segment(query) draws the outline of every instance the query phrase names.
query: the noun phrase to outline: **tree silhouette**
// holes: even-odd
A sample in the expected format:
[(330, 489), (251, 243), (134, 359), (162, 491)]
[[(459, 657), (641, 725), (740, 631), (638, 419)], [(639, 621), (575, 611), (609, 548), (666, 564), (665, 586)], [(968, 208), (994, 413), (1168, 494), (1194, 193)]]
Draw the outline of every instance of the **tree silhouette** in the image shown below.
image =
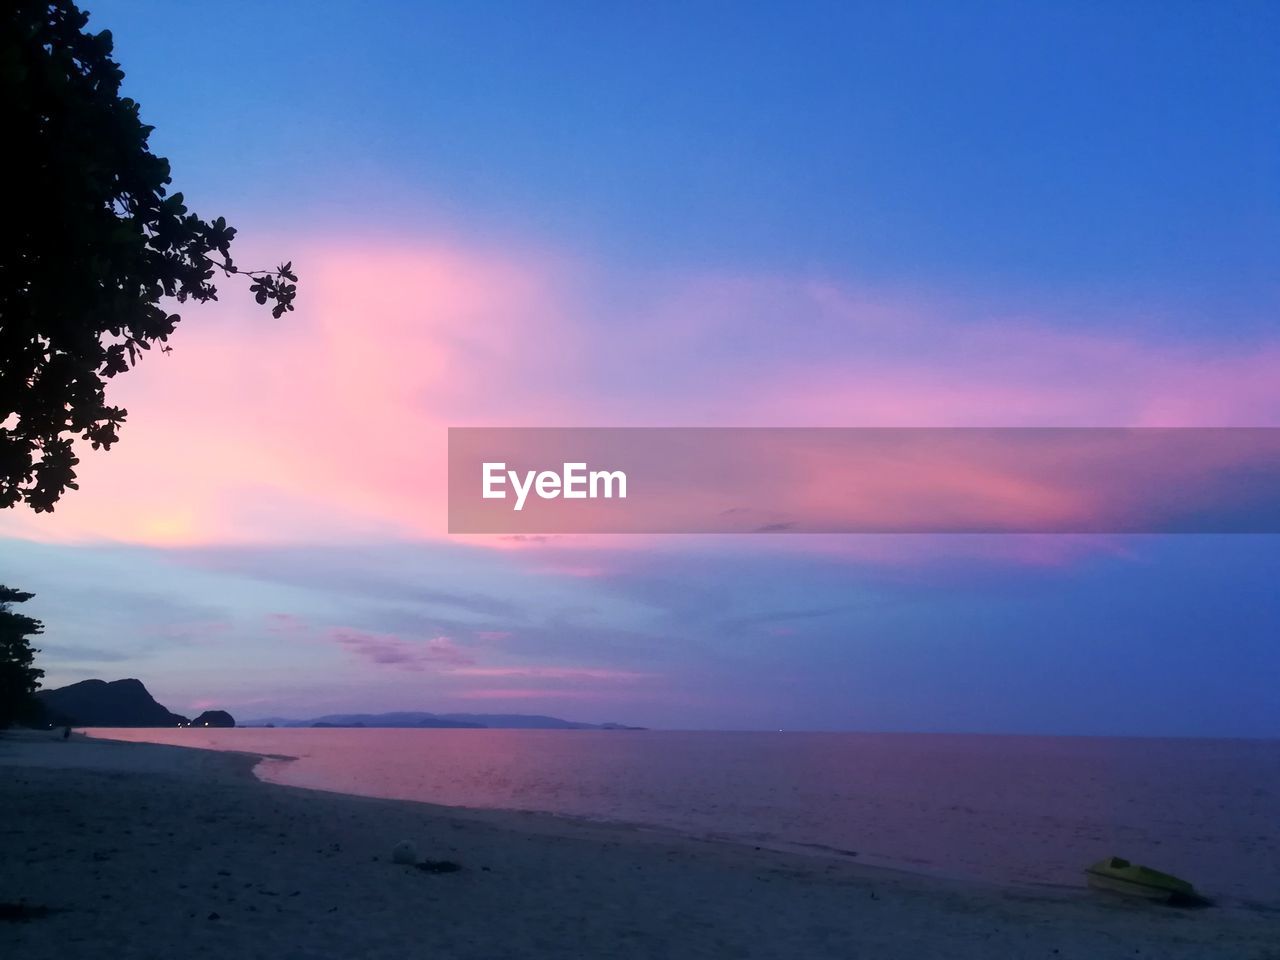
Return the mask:
[(0, 12), (0, 128), (5, 143), (6, 213), (0, 232), (0, 508), (25, 502), (37, 512), (51, 510), (67, 488), (76, 488), (74, 439), (107, 449), (117, 440), (126, 410), (106, 404), (105, 381), (130, 369), (157, 340), (163, 345), (181, 318), (162, 304), (216, 300), (215, 274), (247, 276), (257, 303), (271, 303), (275, 318), (293, 308), (297, 279), (289, 262), (273, 270), (245, 270), (234, 264), (229, 250), (236, 232), (221, 217), (207, 222), (188, 210), (181, 193), (169, 193), (170, 165), (147, 148), (151, 128), (140, 121), (138, 103), (118, 95), (123, 72), (113, 59), (111, 34), (84, 32), (89, 17), (68, 0), (7, 0)]
[(10, 605), (31, 599), (33, 594), (0, 585), (0, 728), (7, 727), (16, 721), (31, 719), (38, 713), (33, 695), (44, 672), (32, 666), (34, 654), (40, 651), (32, 649), (30, 638), (43, 632), (42, 622), (12, 611)]

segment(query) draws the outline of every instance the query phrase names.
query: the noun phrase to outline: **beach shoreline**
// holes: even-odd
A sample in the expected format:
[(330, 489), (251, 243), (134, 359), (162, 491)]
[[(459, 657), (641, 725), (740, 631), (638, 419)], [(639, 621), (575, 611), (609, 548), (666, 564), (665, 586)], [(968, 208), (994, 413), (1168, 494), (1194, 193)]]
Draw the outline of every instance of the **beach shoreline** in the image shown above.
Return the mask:
[[(11, 812), (0, 835), (0, 903), (23, 903), (39, 915), (23, 922), (0, 922), (0, 952), (32, 958), (75, 957), (402, 957), (418, 951), (439, 957), (1049, 957), (1280, 958), (1280, 914), (1228, 908), (1188, 911), (1109, 898), (1084, 890), (1015, 888), (909, 873), (836, 856), (776, 850), (547, 814), (458, 808), (276, 785), (254, 776), (259, 755), (92, 738), (10, 733), (0, 736), (0, 807)], [(432, 874), (390, 861), (394, 845), (412, 841), (420, 858), (459, 863), (456, 873)]]

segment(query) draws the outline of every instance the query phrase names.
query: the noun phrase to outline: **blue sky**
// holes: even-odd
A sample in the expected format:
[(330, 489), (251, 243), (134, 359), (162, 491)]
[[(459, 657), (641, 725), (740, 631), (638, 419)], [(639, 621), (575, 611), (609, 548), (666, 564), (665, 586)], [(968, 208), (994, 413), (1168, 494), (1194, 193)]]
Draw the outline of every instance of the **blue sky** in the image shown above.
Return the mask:
[(156, 144), (181, 163), (184, 179), (244, 219), (259, 217), (366, 219), (411, 230), (425, 215), (489, 230), (542, 234), (630, 262), (818, 271), (1003, 297), (1051, 293), (1054, 299), (1099, 296), (1179, 313), (1167, 322), (1208, 331), (1210, 312), (1242, 332), (1266, 328), (1277, 289), (1271, 259), (1280, 236), (1275, 180), (1279, 15), (1271, 4), (803, 4), (594, 5), (584, 4), (103, 4), (96, 19), (112, 26), (135, 93), (157, 125)]
[(298, 313), (272, 325), (229, 290), (216, 307), (186, 315), (172, 357), (149, 361), (112, 388), (131, 410), (123, 443), (86, 463), (82, 485), (52, 517), (0, 516), (0, 567), (7, 583), (38, 591), (50, 683), (136, 674), (172, 709), (225, 705), (241, 716), (348, 709), (514, 709), (663, 726), (1277, 735), (1280, 605), (1271, 587), (1280, 547), (1268, 537), (1029, 538), (591, 539), (522, 544), (454, 539), (443, 533), (443, 432), (449, 425), (1280, 425), (1277, 256), (1280, 252), (1280, 11), (1264, 3), (511, 4), (95, 2), (92, 25), (112, 29), (127, 83), (193, 207), (241, 228), (242, 262), (294, 259), (303, 275)]

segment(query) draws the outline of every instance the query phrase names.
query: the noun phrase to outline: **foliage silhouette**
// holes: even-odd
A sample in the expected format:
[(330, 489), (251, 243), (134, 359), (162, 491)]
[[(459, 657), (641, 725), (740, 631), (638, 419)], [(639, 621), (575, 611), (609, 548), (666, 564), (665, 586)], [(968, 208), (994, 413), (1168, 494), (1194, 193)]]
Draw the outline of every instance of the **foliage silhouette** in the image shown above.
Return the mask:
[(130, 369), (155, 342), (165, 343), (181, 318), (161, 305), (167, 301), (203, 303), (217, 298), (214, 275), (244, 275), (258, 304), (271, 303), (275, 318), (293, 309), (297, 279), (289, 262), (271, 270), (245, 270), (234, 264), (229, 250), (236, 231), (221, 218), (206, 222), (187, 209), (182, 193), (169, 193), (170, 165), (147, 148), (151, 128), (140, 121), (138, 104), (118, 93), (123, 72), (113, 59), (111, 34), (85, 32), (89, 17), (68, 0), (8, 0), (0, 14), (0, 126), (6, 142), (7, 216), (0, 238), (0, 508), (25, 502), (37, 512), (51, 510), (66, 490), (76, 488), (74, 439), (79, 438), (99, 449), (116, 443), (126, 410), (106, 404), (105, 381)]
[(33, 695), (44, 672), (33, 666), (34, 654), (40, 652), (31, 646), (31, 638), (43, 632), (43, 624), (39, 621), (11, 610), (11, 605), (31, 599), (33, 594), (0, 585), (0, 728), (8, 727), (15, 722), (33, 720), (40, 711)]

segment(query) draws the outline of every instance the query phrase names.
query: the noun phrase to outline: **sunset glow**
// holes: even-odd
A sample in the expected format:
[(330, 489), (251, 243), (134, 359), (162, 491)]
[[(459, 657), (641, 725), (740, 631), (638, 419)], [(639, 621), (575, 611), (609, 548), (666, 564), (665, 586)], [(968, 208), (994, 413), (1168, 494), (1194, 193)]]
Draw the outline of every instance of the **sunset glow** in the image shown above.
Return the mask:
[[(189, 8), (170, 12), (181, 47), (153, 33), (132, 5), (106, 1), (92, 11), (113, 32), (135, 96), (194, 207), (238, 225), (243, 263), (291, 258), (302, 278), (296, 312), (273, 321), (243, 295), (185, 311), (170, 355), (148, 356), (107, 395), (130, 411), (120, 443), (109, 452), (81, 451), (80, 486), (48, 516), (12, 509), (0, 517), (5, 576), (36, 593), (49, 686), (102, 675), (139, 676), (174, 710), (215, 703), (242, 714), (457, 708), (486, 699), (594, 719), (674, 726), (1275, 733), (1280, 707), (1261, 687), (1278, 668), (1270, 537), (909, 537), (449, 536), (446, 429), (469, 426), (1102, 427), (1280, 427), (1280, 337), (1274, 328), (1279, 218), (1257, 172), (1276, 149), (1276, 105), (1232, 100), (1222, 84), (1269, 90), (1277, 67), (1250, 54), (1202, 60), (1116, 11), (1090, 14), (1109, 27), (1079, 27), (1080, 68), (1103, 75), (1129, 98), (1102, 109), (1039, 62), (1038, 47), (992, 54), (977, 26), (944, 50), (888, 24), (900, 47), (861, 50), (858, 66), (892, 104), (830, 79), (849, 58), (812, 36), (812, 55), (771, 88), (750, 67), (769, 53), (771, 28), (689, 53), (674, 36), (578, 23), (571, 67), (489, 12), (439, 9), (410, 16), (418, 36), (496, 35), (515, 52), (489, 77), (438, 39), (411, 53), (355, 9), (287, 27), (296, 45), (247, 62), (228, 90), (185, 76), (178, 90), (164, 80), (178, 64), (214, 58), (233, 34)], [(832, 465), (811, 449), (786, 462), (792, 508), (815, 516), (882, 515), (988, 501), (1010, 518), (1074, 522), (1106, 507), (1049, 460), (1037, 480), (939, 458), (913, 479), (899, 469), (865, 475), (858, 491), (822, 480)], [(289, 104), (287, 123), (263, 130), (235, 105), (247, 98)], [(1100, 43), (1115, 32), (1152, 45), (1141, 73)], [(1166, 720), (1188, 688), (1215, 689), (1200, 715)], [(654, 54), (639, 76), (616, 68), (633, 36)], [(1111, 709), (1141, 663), (1143, 710)], [(1090, 670), (1088, 653), (1107, 648), (1122, 664), (1111, 676)], [(317, 74), (309, 49), (332, 50), (336, 66)], [(960, 126), (955, 99), (987, 104)], [(1246, 716), (1222, 712), (1226, 701), (1257, 704)], [(929, 158), (949, 158), (945, 192)], [(1107, 494), (1132, 499), (1141, 477)], [(967, 684), (935, 692), (959, 668)]]

